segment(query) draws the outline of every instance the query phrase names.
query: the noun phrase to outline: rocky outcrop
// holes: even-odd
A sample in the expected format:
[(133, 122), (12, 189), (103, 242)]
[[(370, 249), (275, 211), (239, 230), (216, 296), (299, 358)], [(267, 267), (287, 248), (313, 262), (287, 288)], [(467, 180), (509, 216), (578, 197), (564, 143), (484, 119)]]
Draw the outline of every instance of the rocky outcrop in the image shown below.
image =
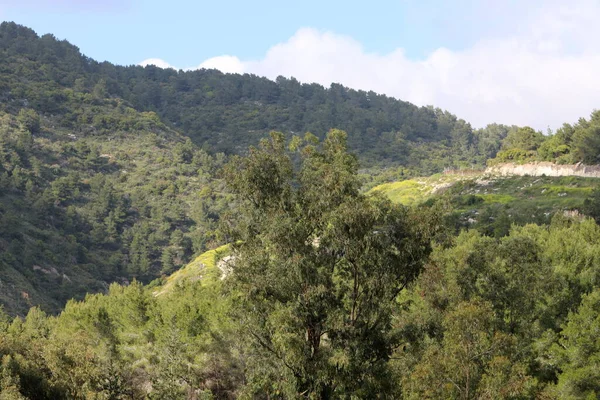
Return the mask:
[(485, 170), (485, 174), (491, 175), (502, 176), (550, 176), (554, 177), (567, 176), (574, 176), (585, 177), (600, 178), (600, 165), (584, 165), (580, 163), (573, 165), (561, 165), (548, 162), (535, 162), (526, 164), (514, 164), (510, 163), (500, 164), (489, 167)]

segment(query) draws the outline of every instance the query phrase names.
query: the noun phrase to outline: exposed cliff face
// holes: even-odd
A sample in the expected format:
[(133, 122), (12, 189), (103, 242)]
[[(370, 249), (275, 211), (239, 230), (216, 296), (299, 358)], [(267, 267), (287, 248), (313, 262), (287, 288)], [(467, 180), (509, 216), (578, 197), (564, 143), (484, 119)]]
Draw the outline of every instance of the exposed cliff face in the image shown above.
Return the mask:
[(549, 176), (553, 177), (568, 176), (576, 176), (583, 177), (600, 178), (600, 165), (585, 165), (581, 164), (569, 165), (561, 165), (548, 162), (537, 162), (520, 165), (509, 163), (495, 165), (486, 169), (484, 174), (507, 176), (515, 175), (520, 176)]

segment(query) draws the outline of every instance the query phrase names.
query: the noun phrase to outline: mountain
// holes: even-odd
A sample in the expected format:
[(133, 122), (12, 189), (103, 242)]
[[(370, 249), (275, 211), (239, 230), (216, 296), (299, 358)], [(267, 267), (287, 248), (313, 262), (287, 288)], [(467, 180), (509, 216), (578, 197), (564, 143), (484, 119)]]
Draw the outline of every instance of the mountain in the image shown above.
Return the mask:
[(194, 256), (224, 243), (217, 230), (220, 214), (229, 207), (229, 198), (216, 174), (230, 154), (243, 153), (271, 130), (279, 130), (289, 136), (310, 131), (321, 137), (332, 127), (347, 129), (349, 145), (364, 165), (396, 171), (397, 166), (408, 173), (435, 172), (449, 166), (481, 164), (499, 150), (499, 140), (511, 130), (498, 124), (475, 132), (468, 123), (442, 110), (415, 105), (371, 92), (357, 91), (335, 84), (328, 88), (281, 77), (274, 81), (251, 75), (224, 74), (216, 70), (178, 71), (153, 67), (119, 66), (86, 58), (76, 47), (51, 35), (38, 36), (33, 30), (11, 22), (0, 23), (0, 246), (1, 250), (0, 301), (10, 314), (22, 314), (35, 304), (52, 313), (59, 311), (68, 299), (105, 290), (111, 282), (149, 281), (176, 270)]
[[(599, 398), (600, 318), (600, 193), (596, 177), (497, 177), (475, 172), (486, 163), (496, 165), (489, 170), (524, 170), (523, 163), (573, 164), (555, 169), (579, 171), (600, 160), (600, 111), (547, 137), (530, 128), (494, 125), (478, 130), (447, 112), (333, 84), (328, 88), (284, 78), (270, 79), (205, 70), (187, 72), (100, 63), (83, 56), (75, 46), (13, 23), (1, 23), (0, 36), (0, 399), (93, 399), (376, 398)], [(438, 173), (448, 167), (466, 167), (456, 174)], [(307, 130), (326, 140), (319, 143), (313, 135), (291, 139)], [(270, 139), (247, 151), (273, 128)], [(360, 176), (356, 156), (347, 152), (346, 141), (363, 165)]]
[[(195, 144), (210, 152), (241, 153), (271, 130), (281, 131), (290, 135), (309, 131), (321, 138), (332, 127), (346, 130), (350, 149), (358, 154), (364, 166), (402, 166), (428, 173), (438, 172), (445, 167), (476, 164), (481, 165), (498, 151), (500, 140), (507, 135), (508, 127), (495, 125), (474, 131), (468, 123), (447, 112), (431, 107), (418, 107), (409, 103), (372, 92), (358, 91), (333, 83), (328, 89), (318, 84), (303, 84), (292, 78), (279, 77), (274, 81), (253, 75), (225, 74), (215, 70), (178, 71), (150, 66), (119, 66), (106, 62), (99, 63), (81, 54), (78, 48), (51, 35), (39, 36), (32, 30), (14, 23), (0, 24), (0, 99), (5, 112), (26, 106), (45, 114), (61, 115), (61, 125), (76, 127), (81, 124), (69, 108), (66, 90), (123, 100), (138, 111), (155, 111), (164, 123), (191, 138)], [(110, 121), (95, 120), (92, 125), (111, 129)]]
[(373, 92), (356, 91), (334, 83), (328, 88), (281, 77), (274, 81), (253, 75), (225, 74), (215, 70), (179, 71), (148, 66), (119, 66), (89, 59), (70, 43), (50, 35), (38, 36), (33, 30), (11, 22), (0, 23), (0, 223), (0, 247), (3, 251), (0, 300), (10, 313), (24, 313), (31, 305), (41, 305), (49, 312), (57, 312), (70, 297), (81, 298), (88, 292), (104, 291), (111, 282), (150, 281), (177, 270), (193, 257), (227, 242), (218, 231), (219, 218), (232, 202), (217, 174), (229, 155), (243, 153), (272, 130), (282, 131), (288, 140), (309, 131), (321, 139), (331, 127), (347, 131), (349, 148), (361, 160), (365, 187), (409, 177), (430, 175), (448, 168), (483, 167), (490, 158), (502, 161), (554, 160), (570, 162), (593, 160), (600, 113), (571, 127), (567, 126), (547, 139), (534, 130), (493, 124), (475, 131), (468, 123), (447, 112), (431, 107), (421, 107)]

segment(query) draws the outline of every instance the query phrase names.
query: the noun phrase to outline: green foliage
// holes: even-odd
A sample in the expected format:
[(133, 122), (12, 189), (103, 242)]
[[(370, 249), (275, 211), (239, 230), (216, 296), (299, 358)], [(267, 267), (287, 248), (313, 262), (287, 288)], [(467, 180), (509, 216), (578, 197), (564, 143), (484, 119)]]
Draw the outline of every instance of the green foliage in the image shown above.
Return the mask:
[(34, 110), (30, 109), (21, 109), (17, 116), (17, 120), (22, 130), (26, 131), (32, 134), (36, 134), (39, 133), (40, 127), (40, 119), (38, 114)]
[[(326, 88), (281, 77), (275, 80), (203, 70), (187, 72), (96, 63), (70, 44), (12, 23), (0, 24), (0, 301), (6, 309), (0, 307), (0, 399), (359, 398), (439, 398), (462, 399), (597, 398), (600, 394), (598, 330), (600, 325), (600, 230), (598, 224), (572, 210), (579, 210), (598, 221), (599, 192), (595, 180), (579, 178), (519, 177), (492, 180), (472, 170), (493, 162), (597, 163), (600, 152), (600, 111), (545, 137), (532, 129), (491, 124), (477, 131), (450, 113), (336, 85)], [(469, 169), (461, 174), (414, 178), (449, 168)], [(227, 161), (220, 151), (235, 155), (222, 172), (228, 188), (217, 173)], [(305, 131), (318, 132), (299, 138), (292, 134)], [(358, 175), (358, 158), (368, 166)]]
[(552, 349), (553, 354), (557, 361), (558, 367), (562, 370), (557, 386), (551, 390), (559, 397), (563, 399), (590, 399), (600, 397), (600, 346), (597, 333), (600, 328), (600, 289), (596, 290), (585, 296), (577, 312), (570, 313), (568, 320), (561, 333), (561, 337)]
[(99, 63), (81, 54), (77, 48), (65, 41), (59, 41), (49, 34), (39, 38), (31, 29), (4, 21), (0, 27), (0, 71), (2, 110), (11, 111), (24, 104), (42, 114), (61, 115), (63, 123), (79, 129), (117, 129), (113, 118), (91, 114), (77, 115), (69, 104), (73, 98), (83, 99), (93, 105), (122, 100), (140, 112), (152, 112), (165, 123), (187, 135), (197, 145), (212, 152), (243, 153), (249, 145), (255, 145), (272, 130), (285, 132), (288, 138), (299, 132), (319, 132), (320, 138), (330, 129), (335, 127), (347, 131), (349, 148), (358, 154), (363, 164), (373, 167), (395, 167), (402, 165), (426, 174), (440, 171), (447, 167), (482, 165), (498, 151), (499, 143), (512, 128), (496, 124), (474, 131), (468, 123), (445, 111), (428, 107), (417, 107), (409, 103), (372, 92), (356, 91), (334, 83), (327, 88), (317, 84), (303, 84), (292, 78), (279, 77), (274, 81), (250, 75), (224, 74), (215, 70), (205, 70), (184, 72), (150, 66), (116, 66), (107, 62)]
[(515, 130), (511, 130), (502, 142), (502, 149), (516, 149), (524, 151), (536, 151), (538, 148), (544, 140), (544, 135), (540, 132), (536, 131), (529, 127), (523, 127)]
[[(117, 105), (81, 103), (74, 101), (68, 107), (81, 115), (92, 113), (112, 122), (111, 128), (103, 128), (103, 132), (81, 132), (63, 127), (57, 117), (49, 117), (43, 121), (41, 131), (34, 135), (20, 128), (22, 112), (17, 116), (0, 112), (0, 170), (2, 190), (0, 194), (0, 238), (7, 246), (0, 260), (3, 267), (1, 301), (11, 313), (24, 313), (33, 305), (41, 305), (48, 311), (56, 312), (72, 297), (82, 298), (86, 293), (104, 290), (110, 282), (137, 279), (147, 282), (181, 267), (189, 257), (217, 244), (216, 229), (220, 212), (227, 204), (219, 182), (213, 177), (224, 161), (222, 156), (211, 156), (155, 120), (155, 116)], [(198, 194), (202, 189), (206, 194), (197, 202)], [(174, 160), (172, 153), (181, 155)]]
[[(600, 229), (593, 220), (556, 214), (549, 226), (514, 226), (500, 239), (484, 236), (473, 229), (445, 239), (442, 200), (412, 210), (394, 206), (379, 196), (360, 194), (355, 158), (346, 153), (343, 132), (333, 131), (322, 145), (309, 138), (298, 142), (294, 152), (288, 153), (281, 133), (229, 164), (224, 174), (237, 195), (237, 209), (222, 219), (233, 245), (207, 252), (163, 282), (147, 288), (136, 282), (126, 287), (113, 284), (106, 295), (88, 295), (83, 302), (70, 301), (61, 314), (54, 318), (33, 307), (25, 319), (11, 319), (0, 311), (0, 343), (2, 394), (11, 398), (189, 398), (252, 398), (343, 397), (446, 398), (467, 399), (590, 398), (597, 395), (595, 332), (599, 311)], [(485, 197), (465, 194), (454, 199), (467, 207), (485, 204)], [(223, 276), (218, 261), (228, 254), (231, 263)], [(170, 242), (173, 247), (181, 243), (182, 233), (174, 232)], [(473, 188), (467, 180), (460, 190)]]
[(493, 163), (504, 162), (524, 163), (536, 160), (536, 152), (529, 150), (525, 150), (518, 148), (510, 148), (510, 149), (499, 151), (496, 156), (493, 160)]
[(488, 163), (492, 164), (502, 162), (515, 162), (548, 161), (560, 164), (570, 164), (581, 163), (590, 165), (599, 163), (600, 159), (600, 111), (594, 111), (589, 120), (582, 118), (574, 125), (565, 124), (555, 133), (544, 137), (541, 133), (533, 131), (530, 127), (520, 128), (512, 132), (503, 140), (502, 150)]
[(249, 389), (262, 396), (285, 390), (292, 396), (315, 398), (350, 396), (364, 398), (391, 391), (385, 365), (396, 342), (389, 329), (396, 295), (419, 274), (423, 258), (428, 254), (427, 234), (415, 215), (378, 197), (370, 198), (360, 194), (356, 159), (347, 153), (344, 132), (332, 129), (321, 146), (309, 141), (298, 152), (302, 164), (297, 171), (293, 166), (291, 155), (286, 153), (282, 134), (273, 132), (270, 141), (264, 141), (245, 158), (233, 158), (226, 170), (227, 181), (241, 201), (238, 218), (231, 223), (232, 249), (235, 260), (230, 284), (240, 300), (237, 319), (243, 321), (245, 333), (253, 338), (254, 357), (275, 369), (259, 382), (251, 381)]
[(8, 399), (57, 399), (90, 398), (97, 399), (188, 398), (192, 392), (199, 398), (230, 398), (241, 380), (239, 360), (230, 353), (234, 348), (232, 327), (225, 317), (229, 309), (228, 300), (219, 298), (219, 287), (205, 288), (200, 282), (178, 285), (172, 293), (157, 298), (140, 284), (135, 282), (127, 287), (112, 285), (107, 295), (90, 295), (82, 302), (70, 301), (58, 317), (49, 317), (34, 307), (24, 320), (17, 317), (9, 328), (4, 327), (0, 333), (0, 354), (2, 361), (0, 368), (0, 397)]
[(583, 212), (587, 215), (594, 219), (598, 223), (600, 223), (600, 188), (596, 188), (590, 195), (589, 197), (585, 199), (583, 207)]
[(397, 328), (405, 342), (394, 354), (395, 371), (402, 383), (404, 398), (593, 398), (596, 369), (593, 346), (594, 328), (599, 312), (595, 304), (598, 284), (598, 227), (590, 220), (580, 221), (556, 216), (550, 227), (530, 225), (512, 229), (508, 236), (499, 240), (482, 236), (474, 231), (464, 232), (457, 237), (454, 245), (448, 248), (436, 247), (430, 262), (413, 287), (402, 297), (400, 303), (407, 311), (398, 315)]
[(514, 363), (516, 337), (505, 334), (494, 328), (491, 308), (488, 303), (477, 301), (459, 303), (455, 308), (447, 313), (443, 321), (444, 336), (440, 345), (432, 345), (426, 350), (422, 360), (405, 382), (405, 399), (440, 398), (463, 399), (477, 398), (482, 399), (523, 399), (533, 397), (536, 390), (536, 381), (526, 374), (526, 366)]
[(501, 151), (499, 151), (493, 159), (488, 161), (489, 164), (504, 162), (511, 162), (522, 163), (538, 160), (538, 148), (544, 143), (545, 139), (544, 135), (540, 132), (538, 132), (529, 127), (523, 127), (510, 130), (507, 135), (502, 141)]

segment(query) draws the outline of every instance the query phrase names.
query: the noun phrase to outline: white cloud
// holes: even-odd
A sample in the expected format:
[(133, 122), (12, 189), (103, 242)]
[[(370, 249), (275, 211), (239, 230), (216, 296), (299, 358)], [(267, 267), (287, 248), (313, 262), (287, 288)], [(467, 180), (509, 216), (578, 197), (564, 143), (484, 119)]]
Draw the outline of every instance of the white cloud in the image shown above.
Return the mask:
[(237, 57), (228, 55), (224, 55), (211, 58), (205, 61), (198, 66), (197, 69), (205, 68), (206, 69), (217, 69), (225, 73), (243, 73), (245, 69), (244, 65)]
[[(182, 70), (187, 71), (205, 68), (206, 69), (217, 69), (225, 73), (245, 73), (245, 65), (235, 56), (224, 55), (211, 58), (206, 60), (196, 67), (181, 68)], [(137, 64), (143, 67), (149, 65), (153, 65), (165, 69), (172, 69), (179, 70), (180, 68), (173, 66), (166, 61), (159, 58), (149, 58)]]
[(360, 43), (350, 37), (309, 28), (299, 29), (288, 41), (271, 46), (263, 58), (251, 61), (241, 61), (235, 56), (223, 56), (212, 58), (200, 64), (199, 68), (216, 68), (226, 72), (246, 72), (273, 78), (279, 75), (292, 76), (303, 82), (317, 82), (326, 86), (335, 81), (356, 89), (371, 90), (421, 105), (432, 105), (449, 110), (478, 127), (494, 122), (532, 126), (543, 131), (548, 126), (556, 129), (564, 122), (575, 122), (579, 117), (586, 116), (595, 108), (600, 108), (600, 52), (600, 25), (593, 20), (600, 15), (600, 2), (596, 0), (575, 0), (568, 3), (558, 2), (541, 2), (542, 6), (524, 16), (520, 25), (525, 27), (512, 36), (483, 38), (469, 48), (456, 51), (439, 48), (420, 61), (408, 58), (400, 48), (386, 54), (368, 53)]
[(157, 58), (149, 58), (139, 63), (140, 66), (144, 67), (148, 65), (153, 65), (160, 68), (167, 69), (177, 69), (169, 64), (169, 63), (161, 59)]

